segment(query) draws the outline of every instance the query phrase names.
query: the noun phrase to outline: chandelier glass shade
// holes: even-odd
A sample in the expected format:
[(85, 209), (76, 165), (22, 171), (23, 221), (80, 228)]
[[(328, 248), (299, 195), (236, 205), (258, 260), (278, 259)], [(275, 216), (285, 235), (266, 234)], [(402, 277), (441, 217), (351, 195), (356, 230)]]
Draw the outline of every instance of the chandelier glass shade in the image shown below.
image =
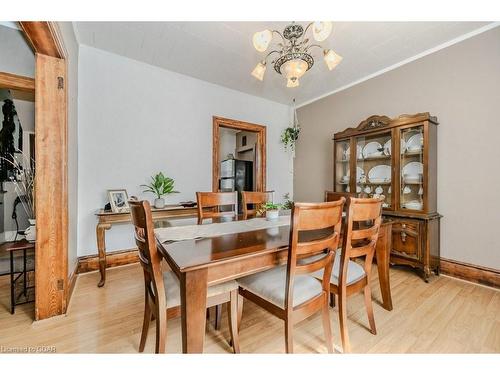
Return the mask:
[[(274, 35), (279, 36), (281, 40), (276, 44), (278, 48), (267, 53), (264, 59), (258, 63), (251, 74), (257, 79), (263, 81), (266, 69), (267, 59), (272, 57), (271, 63), (277, 73), (283, 75), (287, 81), (287, 87), (295, 87), (299, 86), (299, 80), (314, 64), (314, 59), (310, 49), (317, 48), (323, 49), (321, 45), (311, 42), (306, 36), (307, 32), (311, 29), (313, 39), (317, 42), (325, 41), (330, 35), (333, 27), (331, 22), (311, 22), (304, 29), (301, 25), (293, 23), (287, 26), (282, 33), (276, 30), (265, 30), (257, 32), (253, 35), (253, 44), (256, 50), (260, 52), (266, 52), (273, 40)], [(324, 49), (323, 54), (325, 62), (329, 70), (335, 68), (343, 58), (331, 49)]]

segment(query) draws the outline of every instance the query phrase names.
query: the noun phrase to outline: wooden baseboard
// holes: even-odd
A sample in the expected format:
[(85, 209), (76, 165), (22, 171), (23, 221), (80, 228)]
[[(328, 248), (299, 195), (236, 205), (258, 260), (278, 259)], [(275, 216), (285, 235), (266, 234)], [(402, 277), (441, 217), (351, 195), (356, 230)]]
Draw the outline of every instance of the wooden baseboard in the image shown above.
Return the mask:
[(70, 275), (68, 279), (68, 287), (66, 297), (66, 303), (63, 314), (64, 312), (65, 314), (69, 305), (72, 294), (73, 293), (76, 282), (78, 275), (78, 261), (73, 271)]
[(444, 274), (461, 279), (491, 287), (500, 288), (500, 270), (470, 264), (448, 259), (442, 258), (440, 260), (440, 271)]
[[(107, 253), (106, 258), (106, 268), (110, 268), (118, 266), (130, 264), (139, 262), (138, 253), (137, 249), (126, 249), (128, 250), (123, 250), (112, 252)], [(98, 255), (89, 255), (91, 256), (78, 257), (78, 274), (83, 273), (99, 270), (99, 260)]]

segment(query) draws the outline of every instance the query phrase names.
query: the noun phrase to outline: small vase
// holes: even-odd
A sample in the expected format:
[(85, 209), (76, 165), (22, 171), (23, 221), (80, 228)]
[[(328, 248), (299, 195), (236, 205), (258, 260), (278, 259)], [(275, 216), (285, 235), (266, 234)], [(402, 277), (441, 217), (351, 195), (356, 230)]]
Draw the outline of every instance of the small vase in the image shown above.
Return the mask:
[(36, 240), (36, 220), (34, 219), (29, 219), (30, 226), (25, 230), (25, 237), (27, 241), (31, 242), (35, 242)]
[(279, 210), (267, 210), (266, 213), (266, 220), (269, 221), (274, 221), (278, 220), (279, 214)]
[(156, 198), (154, 202), (154, 204), (155, 208), (160, 209), (164, 208), (165, 206), (165, 200), (162, 198)]

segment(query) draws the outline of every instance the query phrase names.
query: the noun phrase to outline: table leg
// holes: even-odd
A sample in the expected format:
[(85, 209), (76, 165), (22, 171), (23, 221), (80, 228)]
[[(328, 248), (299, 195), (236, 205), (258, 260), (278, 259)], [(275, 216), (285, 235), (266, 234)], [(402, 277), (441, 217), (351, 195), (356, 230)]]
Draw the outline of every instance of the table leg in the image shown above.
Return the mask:
[(15, 298), (14, 279), (14, 259), (13, 255), (14, 251), (10, 251), (10, 281), (11, 291), (10, 289), (11, 295), (11, 314), (14, 314), (15, 310)]
[(97, 242), (98, 253), (99, 263), (99, 269), (101, 278), (98, 284), (98, 288), (104, 286), (106, 278), (106, 256), (105, 235), (105, 231), (111, 228), (111, 224), (105, 223), (98, 223), (96, 228)]
[(182, 338), (182, 345), (183, 353), (202, 353), (203, 349), (205, 333), (206, 315), (207, 283), (207, 269), (200, 269), (181, 273), (181, 316)]
[(26, 260), (27, 252), (25, 248), (23, 251), (23, 293), (26, 298), (27, 293), (27, 289), (26, 285), (27, 281), (27, 275), (26, 270), (27, 258)]
[(378, 275), (384, 308), (390, 312), (393, 308), (390, 286), (389, 267), (390, 253), (392, 244), (391, 241), (392, 229), (392, 225), (389, 224), (380, 226), (379, 236), (376, 247), (376, 256), (378, 271)]

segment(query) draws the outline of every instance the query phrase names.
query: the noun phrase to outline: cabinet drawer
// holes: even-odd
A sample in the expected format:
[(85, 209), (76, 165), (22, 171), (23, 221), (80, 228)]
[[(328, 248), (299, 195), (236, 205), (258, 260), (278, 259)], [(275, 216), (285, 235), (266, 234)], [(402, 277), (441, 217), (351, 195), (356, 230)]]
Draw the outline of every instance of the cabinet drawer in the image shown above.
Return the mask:
[(419, 221), (403, 220), (394, 223), (392, 227), (392, 252), (398, 255), (414, 259), (420, 259), (421, 250), (420, 245), (420, 225)]

